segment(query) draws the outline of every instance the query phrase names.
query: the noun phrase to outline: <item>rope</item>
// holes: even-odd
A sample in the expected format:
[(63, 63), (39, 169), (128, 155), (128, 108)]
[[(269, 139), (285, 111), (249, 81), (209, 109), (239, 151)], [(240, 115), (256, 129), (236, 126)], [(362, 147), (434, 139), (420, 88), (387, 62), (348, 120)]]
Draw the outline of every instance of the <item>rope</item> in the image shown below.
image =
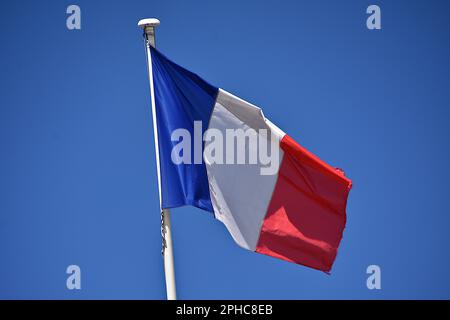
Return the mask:
[(162, 246), (161, 253), (163, 257), (164, 255), (165, 249), (167, 246), (165, 234), (166, 233), (164, 219), (164, 211), (162, 208), (161, 213), (161, 230)]

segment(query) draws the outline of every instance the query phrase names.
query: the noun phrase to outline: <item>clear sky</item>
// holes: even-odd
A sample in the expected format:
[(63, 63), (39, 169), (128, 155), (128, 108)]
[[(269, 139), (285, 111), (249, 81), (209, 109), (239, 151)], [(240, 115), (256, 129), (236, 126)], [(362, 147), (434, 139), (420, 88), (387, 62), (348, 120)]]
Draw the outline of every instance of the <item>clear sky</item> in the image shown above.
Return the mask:
[[(162, 21), (157, 31), (157, 48), (171, 59), (211, 82), (263, 108), (265, 115), (296, 140), (330, 164), (344, 169), (353, 182), (347, 209), (347, 228), (331, 275), (244, 250), (237, 246), (222, 224), (209, 213), (190, 207), (174, 209), (172, 215), (178, 296), (185, 299), (246, 298), (288, 299), (315, 298), (450, 298), (448, 182), (450, 178), (449, 126), (450, 114), (450, 54), (449, 1), (233, 1), (187, 0), (135, 1), (46, 1), (2, 1), (0, 13), (0, 298), (85, 298), (164, 299), (165, 295), (159, 225), (158, 199), (147, 73), (142, 34), (137, 25), (139, 18), (156, 17)], [(66, 7), (74, 3), (81, 7), (81, 30), (66, 29)], [(81, 266), (81, 290), (66, 289), (66, 267), (72, 264)], [(381, 290), (366, 289), (366, 268), (373, 264), (381, 266)], [(380, 5), (382, 30), (368, 30), (366, 8), (371, 4)]]

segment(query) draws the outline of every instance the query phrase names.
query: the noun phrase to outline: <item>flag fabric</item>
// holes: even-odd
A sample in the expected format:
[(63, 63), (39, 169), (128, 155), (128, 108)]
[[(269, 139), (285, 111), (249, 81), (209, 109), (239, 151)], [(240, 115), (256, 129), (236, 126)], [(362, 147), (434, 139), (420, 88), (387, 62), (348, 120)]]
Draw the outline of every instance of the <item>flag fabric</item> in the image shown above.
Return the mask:
[[(347, 199), (352, 183), (341, 170), (332, 167), (305, 149), (279, 128), (265, 118), (260, 108), (208, 83), (195, 74), (169, 60), (155, 48), (151, 48), (152, 67), (160, 165), (162, 208), (170, 208), (191, 205), (213, 213), (215, 218), (224, 224), (237, 244), (246, 249), (327, 272), (332, 268), (346, 223), (346, 209)], [(244, 149), (248, 155), (259, 152), (255, 148), (266, 148), (276, 155), (276, 169), (269, 168), (266, 159), (246, 164), (233, 161), (240, 157), (236, 146), (226, 149), (221, 162), (218, 148), (221, 144), (213, 139), (237, 130), (247, 133), (250, 128), (256, 132), (259, 144), (245, 144)], [(177, 155), (181, 142), (186, 146), (192, 146), (189, 150), (185, 149)], [(188, 132), (193, 139), (182, 142)], [(174, 161), (174, 156), (190, 161)], [(250, 134), (244, 142), (252, 138)], [(178, 129), (183, 130), (174, 135)]]

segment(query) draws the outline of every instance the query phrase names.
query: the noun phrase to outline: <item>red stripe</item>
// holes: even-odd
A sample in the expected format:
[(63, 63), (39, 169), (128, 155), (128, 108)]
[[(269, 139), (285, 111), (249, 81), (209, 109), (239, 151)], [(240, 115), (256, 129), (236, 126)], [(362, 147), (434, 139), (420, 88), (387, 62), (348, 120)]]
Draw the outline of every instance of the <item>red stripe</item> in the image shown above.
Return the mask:
[(256, 251), (271, 256), (324, 271), (329, 272), (335, 259), (346, 221), (346, 206), (348, 194), (351, 187), (351, 180), (345, 177), (342, 171), (333, 168), (309, 152), (298, 144), (286, 134), (280, 144), (284, 154), (275, 188), (261, 231)]

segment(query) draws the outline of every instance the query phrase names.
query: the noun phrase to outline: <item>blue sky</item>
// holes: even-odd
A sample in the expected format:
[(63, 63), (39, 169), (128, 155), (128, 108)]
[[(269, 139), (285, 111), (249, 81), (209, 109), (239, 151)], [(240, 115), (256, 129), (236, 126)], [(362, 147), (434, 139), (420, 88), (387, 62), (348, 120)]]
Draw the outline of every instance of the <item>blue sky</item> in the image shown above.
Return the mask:
[[(115, 299), (165, 299), (159, 224), (158, 201), (149, 94), (141, 30), (136, 25), (139, 18), (156, 17), (162, 21), (157, 31), (157, 47), (168, 57), (211, 82), (263, 108), (265, 115), (309, 150), (331, 164), (344, 169), (354, 183), (348, 202), (346, 231), (331, 275), (243, 250), (235, 244), (222, 224), (200, 209), (185, 207), (172, 210), (176, 274), (179, 299), (221, 298), (308, 299), (450, 298), (448, 267), (450, 260), (449, 210), (447, 201), (450, 156), (449, 149), (450, 57), (449, 1), (200, 1), (7, 1), (0, 12), (2, 46), (0, 56), (0, 298)], [(382, 30), (369, 31), (366, 27), (366, 9), (371, 3), (381, 6)], [(65, 268), (73, 263), (81, 267), (82, 290), (67, 290)], [(382, 290), (366, 289), (366, 268), (373, 263), (381, 267)], [(81, 6), (81, 30), (66, 29), (66, 7), (72, 3)]]

